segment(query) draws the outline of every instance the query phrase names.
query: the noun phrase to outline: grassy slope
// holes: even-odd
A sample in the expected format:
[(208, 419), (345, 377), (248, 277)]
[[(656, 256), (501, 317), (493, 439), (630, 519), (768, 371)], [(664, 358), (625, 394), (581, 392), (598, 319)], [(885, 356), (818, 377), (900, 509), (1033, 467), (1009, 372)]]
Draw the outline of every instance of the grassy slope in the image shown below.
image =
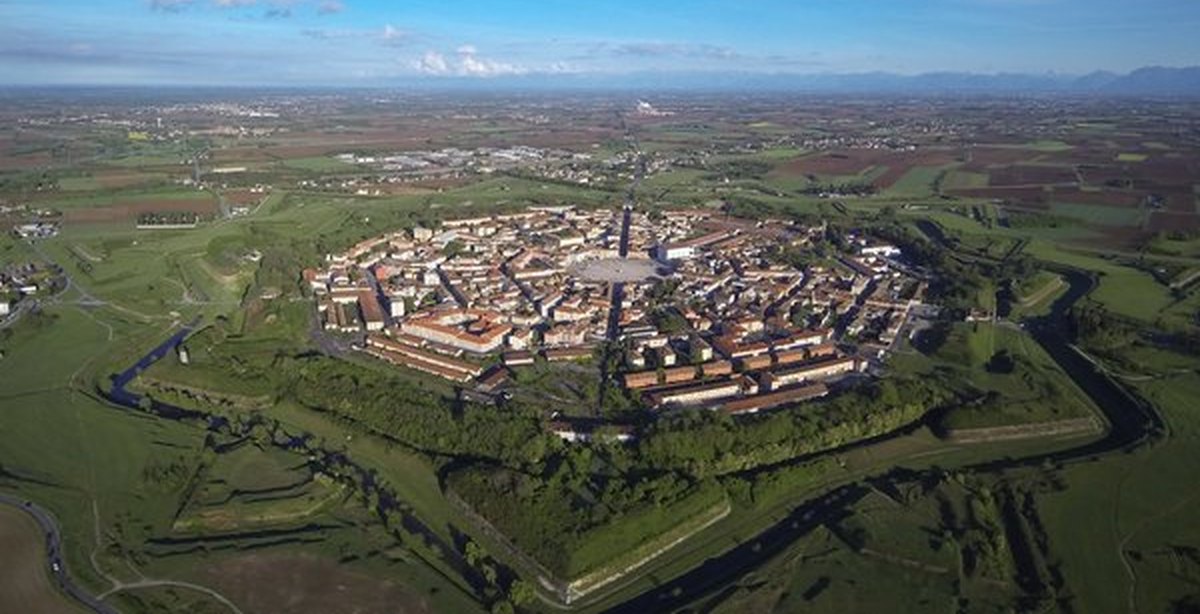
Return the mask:
[(1067, 581), (1076, 588), (1077, 612), (1127, 612), (1133, 604), (1142, 612), (1165, 611), (1169, 602), (1195, 592), (1195, 582), (1200, 579), (1197, 568), (1177, 567), (1181, 559), (1170, 548), (1200, 542), (1200, 526), (1194, 520), (1200, 492), (1194, 477), (1200, 470), (1200, 413), (1196, 410), (1195, 399), (1200, 398), (1200, 375), (1190, 372), (1134, 385), (1137, 391), (1155, 404), (1169, 423), (1170, 436), (1164, 443), (1131, 455), (1106, 457), (1099, 462), (1072, 466), (1063, 473), (1070, 489), (1047, 497), (1042, 504), (1043, 515), (1057, 552), (1063, 557)]
[[(1000, 326), (987, 323), (963, 324), (955, 326), (944, 345), (932, 356), (928, 358), (912, 352), (894, 355), (892, 365), (903, 372), (928, 373), (935, 367), (951, 370), (976, 389), (1001, 395), (998, 401), (980, 408), (958, 408), (949, 413), (943, 421), (946, 428), (973, 428), (1015, 425), (1086, 417), (1093, 411), (1090, 404), (1052, 360), (1026, 333), (1011, 326)], [(1008, 374), (988, 372), (987, 363), (1001, 350), (1021, 361), (1018, 371)], [(1051, 402), (1047, 402), (1046, 386), (1058, 391)]]

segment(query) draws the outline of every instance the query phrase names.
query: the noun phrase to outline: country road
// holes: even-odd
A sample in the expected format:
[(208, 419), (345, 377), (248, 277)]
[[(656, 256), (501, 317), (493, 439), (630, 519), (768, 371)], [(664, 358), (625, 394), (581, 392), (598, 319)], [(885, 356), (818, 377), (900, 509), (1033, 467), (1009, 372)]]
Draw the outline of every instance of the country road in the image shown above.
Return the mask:
[(104, 603), (97, 597), (86, 591), (74, 582), (70, 576), (62, 557), (61, 534), (57, 521), (49, 511), (33, 503), (11, 495), (0, 493), (0, 503), (22, 510), (33, 518), (42, 530), (46, 538), (47, 560), (51, 575), (61, 590), (88, 609), (99, 614), (117, 614), (117, 610)]

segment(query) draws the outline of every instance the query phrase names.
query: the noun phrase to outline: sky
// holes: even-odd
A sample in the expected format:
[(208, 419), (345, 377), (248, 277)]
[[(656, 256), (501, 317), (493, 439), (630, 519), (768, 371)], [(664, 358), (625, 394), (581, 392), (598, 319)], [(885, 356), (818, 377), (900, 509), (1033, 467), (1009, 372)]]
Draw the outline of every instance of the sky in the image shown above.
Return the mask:
[(614, 80), (630, 74), (801, 74), (887, 72), (906, 74), (946, 71), (982, 73), (1010, 72), (1083, 74), (1097, 70), (1125, 72), (1144, 66), (1200, 66), (1200, 0), (369, 0), (0, 0), (0, 84), (225, 85), (385, 85), (399, 82), (602, 76)]

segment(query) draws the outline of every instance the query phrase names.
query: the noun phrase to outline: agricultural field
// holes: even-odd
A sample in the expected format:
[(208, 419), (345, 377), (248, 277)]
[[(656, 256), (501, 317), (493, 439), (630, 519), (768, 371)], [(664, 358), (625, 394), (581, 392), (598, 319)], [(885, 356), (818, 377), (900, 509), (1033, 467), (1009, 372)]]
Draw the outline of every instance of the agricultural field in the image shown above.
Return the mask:
[[(229, 119), (198, 104), (160, 130), (139, 114), (137, 130), (41, 116), (47, 131), (0, 128), (0, 263), (33, 260), (62, 268), (63, 288), (0, 326), (0, 490), (40, 502), (61, 521), (66, 561), (78, 583), (123, 611), (262, 612), (602, 612), (662, 591), (673, 607), (715, 612), (884, 611), (902, 602), (927, 611), (1187, 612), (1199, 583), (1191, 476), (1199, 469), (1192, 403), (1200, 392), (1193, 349), (1200, 305), (1200, 220), (1196, 189), (1200, 159), (1186, 129), (1194, 110), (1162, 101), (1133, 116), (1096, 101), (1063, 101), (1032, 110), (1010, 103), (803, 100), (670, 96), (654, 101), (669, 114), (637, 114), (624, 97), (595, 95), (560, 106), (518, 96), (460, 105), (455, 99), (253, 98), (237, 104), (292, 112), (288, 119), (243, 117), (237, 135), (221, 128)], [(601, 368), (615, 346), (599, 343), (592, 359), (517, 368), (504, 393), (484, 404), (470, 387), (380, 363), (354, 350), (362, 336), (323, 332), (301, 271), (382, 233), (533, 206), (615, 208), (627, 203), (649, 213), (698, 208), (765, 224), (821, 226), (810, 265), (851, 257), (857, 248), (833, 240), (851, 233), (901, 245), (939, 312), (919, 323), (924, 332), (884, 350), (851, 341), (838, 349), (864, 359), (866, 371), (832, 383), (829, 398), (736, 418), (705, 410), (655, 410), (605, 380)], [(1111, 427), (1093, 397), (1036, 338), (1035, 323), (1060, 317), (1065, 335), (1091, 314), (1113, 334), (1071, 339), (1098, 370), (1163, 414), (1164, 427), (1120, 449), (1104, 449)], [(638, 438), (628, 443), (564, 441), (547, 426), (554, 420), (615, 420)], [(136, 409), (111, 403), (113, 377), (185, 325), (193, 332), (130, 380), (127, 392), (147, 395)], [(74, 611), (39, 575), (0, 595), (14, 598)], [(787, 543), (754, 546), (763, 531), (808, 520), (797, 512), (810, 504), (818, 520)], [(392, 156), (427, 156), (402, 170), (342, 162), (337, 155)], [(45, 238), (20, 239), (7, 228), (36, 221), (54, 227)], [(205, 413), (204, 419), (172, 419), (152, 412), (157, 403)], [(743, 546), (751, 552), (721, 575), (709, 567)], [(593, 590), (564, 606), (562, 585), (574, 580)], [(197, 218), (171, 229), (139, 228), (139, 220)], [(845, 488), (862, 498), (822, 504), (822, 497)], [(4, 551), (36, 563), (35, 543)], [(764, 319), (777, 297), (760, 297)], [(1088, 456), (1061, 461), (1088, 445)]]

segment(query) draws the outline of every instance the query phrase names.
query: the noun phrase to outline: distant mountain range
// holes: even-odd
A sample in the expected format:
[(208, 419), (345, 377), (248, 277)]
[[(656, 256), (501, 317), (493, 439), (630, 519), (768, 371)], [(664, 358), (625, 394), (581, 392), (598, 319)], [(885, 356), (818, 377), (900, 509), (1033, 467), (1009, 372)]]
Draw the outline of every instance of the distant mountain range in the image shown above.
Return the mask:
[(824, 94), (955, 95), (1079, 95), (1157, 97), (1200, 97), (1200, 66), (1182, 67), (1156, 67), (1141, 68), (1125, 74), (1103, 71), (1080, 75), (1061, 74), (938, 72), (906, 75), (884, 72), (846, 73), (684, 72), (651, 71), (627, 73), (580, 72), (539, 73), (499, 76), (490, 78), (409, 76), (368, 84), (360, 82), (319, 85), (291, 85), (248, 87), (240, 85), (178, 86), (133, 85), (93, 88), (85, 86), (0, 86), (0, 101), (6, 95), (40, 89), (94, 92), (74, 95), (106, 95), (114, 91), (129, 95), (140, 95), (152, 90), (156, 95), (208, 89), (224, 92), (235, 90), (294, 91), (401, 89), (412, 91), (461, 91), (482, 92), (561, 91), (698, 92), (731, 93), (776, 92)]
[(1134, 96), (1200, 96), (1200, 66), (1192, 67), (1146, 67), (1124, 74), (1102, 71), (1083, 75), (1006, 73), (988, 74), (957, 72), (935, 72), (913, 75), (878, 72), (843, 74), (822, 73), (818, 74), (678, 72), (532, 74), (484, 79), (449, 78), (408, 82), (408, 84), (457, 89), (553, 89), (557, 88), (740, 91), (778, 91), (824, 93), (997, 94), (1084, 94)]

